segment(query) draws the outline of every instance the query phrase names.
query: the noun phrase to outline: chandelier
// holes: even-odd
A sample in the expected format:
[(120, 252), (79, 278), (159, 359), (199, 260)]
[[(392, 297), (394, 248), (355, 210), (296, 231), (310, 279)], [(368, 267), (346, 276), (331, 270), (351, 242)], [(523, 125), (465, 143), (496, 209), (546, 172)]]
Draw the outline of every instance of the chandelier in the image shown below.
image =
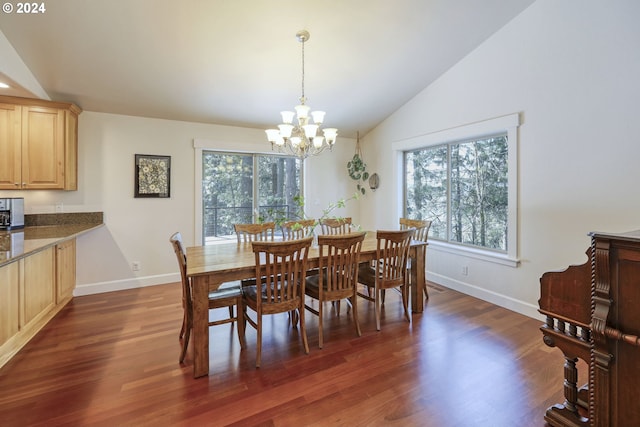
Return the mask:
[(309, 40), (310, 34), (305, 30), (301, 30), (296, 33), (297, 40), (302, 43), (302, 94), (300, 98), (300, 105), (295, 106), (295, 111), (281, 111), (282, 124), (278, 125), (278, 129), (266, 129), (267, 138), (272, 146), (272, 150), (291, 154), (302, 159), (319, 154), (327, 149), (331, 150), (336, 141), (337, 135), (337, 129), (333, 128), (322, 129), (322, 136), (319, 129), (324, 121), (325, 111), (311, 111), (310, 107), (306, 105), (306, 99), (304, 89), (304, 43)]

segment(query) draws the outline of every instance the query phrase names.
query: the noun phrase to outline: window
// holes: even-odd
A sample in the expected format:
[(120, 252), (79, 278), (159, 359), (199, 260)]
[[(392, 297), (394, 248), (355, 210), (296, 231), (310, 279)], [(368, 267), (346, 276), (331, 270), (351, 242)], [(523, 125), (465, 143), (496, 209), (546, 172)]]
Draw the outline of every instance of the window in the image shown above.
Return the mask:
[(506, 252), (508, 225), (507, 219), (508, 205), (508, 157), (507, 134), (503, 134), (466, 141), (455, 142), (404, 152), (405, 177), (405, 215), (411, 218), (432, 220), (430, 237), (457, 243)]
[(450, 128), (397, 141), (392, 144), (397, 161), (394, 167), (397, 172), (398, 204), (396, 212), (400, 215), (432, 220), (430, 250), (470, 257), (514, 267), (518, 266), (517, 202), (518, 176), (518, 129), (520, 125), (520, 115), (516, 113), (508, 115)]
[(223, 153), (203, 150), (202, 155), (202, 226), (203, 240), (205, 244), (217, 240), (235, 239), (233, 224), (256, 222), (259, 218), (268, 218), (277, 212), (279, 217), (291, 218), (296, 212), (298, 206), (294, 198), (301, 193), (301, 161), (293, 157), (270, 155)]

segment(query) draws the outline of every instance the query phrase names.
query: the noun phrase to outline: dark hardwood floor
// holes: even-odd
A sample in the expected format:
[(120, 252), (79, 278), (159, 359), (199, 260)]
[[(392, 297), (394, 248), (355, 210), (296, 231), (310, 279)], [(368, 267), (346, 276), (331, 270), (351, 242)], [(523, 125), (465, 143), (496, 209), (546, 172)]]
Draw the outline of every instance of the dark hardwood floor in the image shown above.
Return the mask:
[(358, 338), (344, 303), (340, 315), (327, 309), (324, 349), (317, 348), (317, 317), (306, 312), (310, 352), (305, 356), (297, 329), (291, 328), (286, 315), (269, 316), (264, 325), (262, 368), (255, 369), (255, 330), (247, 328), (247, 349), (240, 351), (234, 324), (211, 327), (210, 377), (193, 379), (191, 348), (183, 366), (178, 363), (180, 348), (178, 334), (181, 322), (180, 287), (178, 283), (74, 298), (22, 351), (0, 370), (0, 426), (10, 426), (380, 426), (509, 427), (544, 426), (544, 412), (550, 405), (562, 402), (563, 358), (559, 350), (545, 347), (539, 329), (541, 322), (439, 286), (429, 286), (430, 296), (423, 313), (413, 315), (411, 325), (404, 320), (398, 294), (388, 290), (381, 331), (376, 333), (373, 304), (359, 299), (362, 336)]

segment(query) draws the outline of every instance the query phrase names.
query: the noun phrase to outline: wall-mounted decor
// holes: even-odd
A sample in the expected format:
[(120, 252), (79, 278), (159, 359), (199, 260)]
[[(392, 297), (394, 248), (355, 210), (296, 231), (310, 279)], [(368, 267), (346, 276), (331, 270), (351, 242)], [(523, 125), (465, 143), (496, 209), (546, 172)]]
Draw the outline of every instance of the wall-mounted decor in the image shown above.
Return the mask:
[(369, 186), (371, 190), (375, 191), (379, 186), (379, 177), (377, 173), (373, 173), (369, 178)]
[(170, 197), (170, 170), (171, 156), (135, 154), (135, 198), (166, 198)]

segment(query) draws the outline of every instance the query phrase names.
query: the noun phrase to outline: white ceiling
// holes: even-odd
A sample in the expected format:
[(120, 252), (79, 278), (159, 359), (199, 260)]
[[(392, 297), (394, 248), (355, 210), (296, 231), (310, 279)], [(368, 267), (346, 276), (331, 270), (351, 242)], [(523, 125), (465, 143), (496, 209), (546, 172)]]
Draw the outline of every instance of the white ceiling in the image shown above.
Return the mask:
[(312, 109), (326, 110), (325, 126), (337, 127), (341, 136), (353, 137), (358, 129), (363, 135), (436, 79), (533, 2), (528, 0), (263, 0), (58, 0), (45, 2), (46, 12), (39, 14), (0, 13), (0, 29), (52, 100), (76, 102), (84, 110), (139, 116), (260, 128), (274, 127), (280, 119), (279, 111), (293, 108), (301, 94), (301, 45), (294, 36), (299, 29), (307, 29), (312, 36), (305, 46), (305, 94)]

